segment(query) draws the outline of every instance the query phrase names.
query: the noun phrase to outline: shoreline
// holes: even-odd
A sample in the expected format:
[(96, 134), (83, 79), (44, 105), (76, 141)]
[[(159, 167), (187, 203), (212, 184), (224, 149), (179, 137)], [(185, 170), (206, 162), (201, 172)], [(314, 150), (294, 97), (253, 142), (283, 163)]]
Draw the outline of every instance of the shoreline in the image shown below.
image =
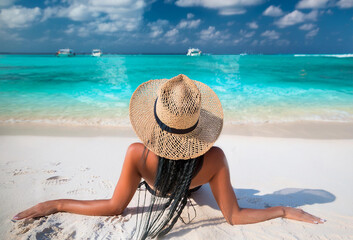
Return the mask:
[[(327, 122), (301, 121), (300, 122), (284, 123), (247, 124), (224, 124), (221, 135), (248, 136), (259, 137), (282, 138), (318, 139), (353, 139), (353, 123)], [(136, 137), (136, 136), (131, 126), (122, 127), (92, 126), (73, 126), (36, 124), (0, 124), (0, 136), (39, 136), (82, 137), (95, 137), (99, 136), (114, 137)]]

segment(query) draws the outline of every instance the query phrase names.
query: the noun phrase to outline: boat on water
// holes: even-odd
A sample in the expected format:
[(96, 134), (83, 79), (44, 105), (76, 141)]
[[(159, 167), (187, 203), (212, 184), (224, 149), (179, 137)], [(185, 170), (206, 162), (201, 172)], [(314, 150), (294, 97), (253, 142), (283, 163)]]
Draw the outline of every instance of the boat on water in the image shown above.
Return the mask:
[(62, 57), (62, 56), (66, 57), (70, 57), (75, 56), (75, 54), (73, 50), (68, 48), (64, 49), (60, 49), (56, 52), (56, 56), (58, 56)]
[(187, 54), (185, 55), (190, 56), (200, 56), (202, 52), (201, 51), (200, 49), (196, 48), (189, 48)]
[(99, 57), (103, 54), (101, 50), (99, 49), (93, 49), (92, 52), (91, 56), (92, 55), (94, 57)]

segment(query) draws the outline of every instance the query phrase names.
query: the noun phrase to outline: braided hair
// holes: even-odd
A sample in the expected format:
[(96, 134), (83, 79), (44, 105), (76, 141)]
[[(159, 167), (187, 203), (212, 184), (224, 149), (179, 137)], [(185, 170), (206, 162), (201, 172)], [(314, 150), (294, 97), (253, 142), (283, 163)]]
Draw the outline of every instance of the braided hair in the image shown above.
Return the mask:
[[(177, 221), (187, 203), (187, 199), (190, 193), (189, 189), (191, 181), (194, 175), (195, 169), (199, 159), (203, 156), (197, 158), (186, 160), (172, 160), (161, 157), (158, 157), (158, 168), (154, 186), (153, 194), (151, 196), (150, 202), (145, 211), (146, 195), (146, 191), (145, 193), (140, 221), (139, 220), (140, 191), (139, 190), (138, 203), (138, 212), (136, 221), (137, 229), (135, 233), (136, 239), (143, 239), (161, 237), (167, 234), (172, 228)], [(147, 159), (147, 154), (144, 152), (143, 156)], [(146, 188), (149, 188), (147, 183), (145, 182)]]

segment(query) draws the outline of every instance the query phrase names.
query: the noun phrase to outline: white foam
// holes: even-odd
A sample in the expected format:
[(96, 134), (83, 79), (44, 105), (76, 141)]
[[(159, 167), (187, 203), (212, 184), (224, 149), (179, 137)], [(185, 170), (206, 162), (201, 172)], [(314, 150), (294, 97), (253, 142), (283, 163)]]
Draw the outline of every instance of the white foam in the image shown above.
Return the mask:
[(345, 58), (349, 58), (353, 57), (353, 54), (294, 54), (294, 57), (328, 57)]
[(39, 119), (28, 119), (14, 118), (11, 118), (7, 119), (0, 119), (0, 124), (38, 124), (64, 126), (91, 126), (100, 127), (98, 126), (107, 127), (127, 127), (131, 126), (130, 122), (128, 118), (92, 118), (83, 119), (67, 118), (61, 118), (51, 119), (47, 118)]

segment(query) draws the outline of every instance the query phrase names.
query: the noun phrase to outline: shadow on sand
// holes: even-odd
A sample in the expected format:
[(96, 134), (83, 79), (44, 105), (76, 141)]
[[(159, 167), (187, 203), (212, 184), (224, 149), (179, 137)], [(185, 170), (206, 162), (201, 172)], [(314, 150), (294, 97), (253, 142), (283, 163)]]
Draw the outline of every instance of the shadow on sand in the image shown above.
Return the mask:
[[(276, 191), (270, 194), (260, 195), (256, 195), (261, 191), (253, 189), (238, 189), (234, 188), (234, 191), (237, 197), (238, 201), (240, 207), (245, 208), (265, 208), (275, 206), (282, 206), (299, 207), (305, 205), (319, 204), (333, 202), (336, 198), (334, 195), (327, 191), (319, 189), (286, 188), (281, 190)], [(205, 184), (199, 191), (195, 192), (192, 196), (196, 203), (201, 206), (204, 205), (208, 205), (215, 209), (219, 209), (218, 205), (213, 197), (212, 192), (209, 185)]]
[[(261, 191), (253, 189), (237, 189), (233, 188), (238, 200), (239, 206), (243, 208), (252, 208), (261, 209), (276, 206), (283, 206), (298, 207), (306, 205), (329, 203), (335, 201), (336, 196), (327, 191), (319, 189), (286, 188), (281, 190), (276, 191), (270, 194), (256, 195)], [(221, 224), (226, 220), (222, 217), (198, 221), (197, 220), (182, 226), (178, 228), (174, 228), (168, 235), (168, 237), (174, 237), (181, 236), (199, 227)], [(193, 193), (192, 197), (196, 203), (196, 206), (202, 206), (206, 205), (214, 209), (219, 210), (219, 208), (213, 196), (209, 185), (205, 184), (198, 192)]]

